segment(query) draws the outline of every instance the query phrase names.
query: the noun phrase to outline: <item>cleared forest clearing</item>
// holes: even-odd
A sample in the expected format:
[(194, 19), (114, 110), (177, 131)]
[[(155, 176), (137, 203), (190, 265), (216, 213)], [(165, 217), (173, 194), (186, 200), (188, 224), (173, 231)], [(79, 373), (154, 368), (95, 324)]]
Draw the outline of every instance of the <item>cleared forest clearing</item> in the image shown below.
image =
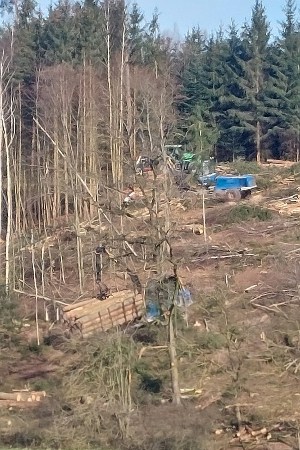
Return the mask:
[[(46, 395), (42, 402), (31, 407), (11, 403), (1, 408), (1, 439), (4, 444), (46, 447), (81, 448), (96, 446), (104, 448), (169, 449), (207, 449), (240, 448), (247, 445), (259, 449), (297, 449), (300, 399), (299, 386), (300, 355), (299, 350), (299, 270), (300, 244), (297, 190), (299, 184), (298, 165), (290, 169), (283, 168), (269, 173), (267, 186), (263, 186), (248, 200), (237, 203), (216, 203), (209, 196), (206, 201), (206, 241), (203, 234), (202, 191), (183, 193), (174, 190), (170, 207), (170, 244), (181, 282), (191, 290), (193, 302), (185, 311), (178, 307), (174, 318), (181, 405), (172, 404), (172, 390), (168, 344), (168, 329), (164, 321), (149, 323), (142, 321), (140, 327), (127, 326), (83, 339), (76, 335), (66, 335), (63, 323), (55, 321), (55, 311), (48, 307), (50, 323), (45, 321), (44, 298), (67, 304), (97, 295), (93, 254), (95, 247), (105, 235), (108, 253), (102, 260), (102, 281), (113, 291), (135, 288), (127, 269), (136, 274), (143, 286), (156, 275), (152, 256), (152, 232), (148, 218), (135, 213), (145, 206), (136, 204), (124, 215), (123, 229), (132, 253), (128, 255), (128, 247), (120, 252), (120, 243), (111, 243), (105, 229), (101, 233), (94, 222), (82, 224), (82, 249), (84, 275), (84, 296), (80, 292), (77, 269), (76, 234), (70, 225), (57, 228), (35, 243), (35, 278), (40, 298), (35, 298), (31, 252), (26, 247), (22, 250), (24, 269), (24, 292), (10, 305), (2, 302), (0, 374), (3, 392), (26, 388), (32, 391), (45, 391)], [(38, 258), (49, 249), (55, 264), (41, 272), (42, 265)], [(39, 345), (37, 346), (36, 303), (38, 304)], [(258, 183), (266, 179), (263, 167), (258, 174)], [(282, 204), (290, 206), (294, 209), (282, 208)]]
[[(262, 1), (255, 0), (249, 19), (241, 29), (233, 24), (211, 36), (196, 26), (181, 39), (160, 30), (158, 11), (154, 11), (149, 21), (136, 3), (123, 0), (84, 1), (60, 0), (42, 13), (34, 0), (1, 1), (0, 9), (3, 15), (0, 39), (0, 445), (16, 448), (130, 450), (214, 450), (244, 448), (287, 450), (300, 448), (299, 411), (300, 328), (299, 303), (300, 87), (299, 67), (300, 27), (295, 0), (285, 0), (284, 17), (276, 36), (272, 33)], [(212, 193), (197, 184), (207, 176), (211, 183), (217, 174), (237, 174), (230, 189)]]

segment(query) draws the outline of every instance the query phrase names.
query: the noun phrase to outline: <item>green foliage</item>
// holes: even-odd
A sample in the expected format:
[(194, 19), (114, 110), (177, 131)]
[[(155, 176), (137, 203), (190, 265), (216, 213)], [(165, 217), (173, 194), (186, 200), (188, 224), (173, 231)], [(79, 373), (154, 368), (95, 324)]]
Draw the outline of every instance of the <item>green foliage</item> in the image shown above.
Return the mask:
[(255, 206), (247, 204), (239, 204), (230, 210), (227, 216), (227, 222), (228, 224), (247, 221), (251, 220), (266, 221), (271, 219), (272, 215), (271, 211), (265, 208), (259, 206)]
[(160, 393), (162, 388), (162, 383), (163, 383), (161, 378), (153, 376), (147, 371), (140, 371), (139, 373), (141, 381), (140, 382), (139, 388), (143, 390), (151, 393), (156, 394)]
[(204, 35), (200, 28), (197, 28), (193, 28), (191, 32), (188, 33), (182, 52), (183, 64), (180, 75), (182, 86), (183, 99), (178, 103), (178, 107), (182, 114), (187, 117), (191, 114), (195, 107), (199, 105), (206, 110), (207, 105), (203, 103), (203, 88), (202, 86), (203, 64), (205, 52), (206, 40)]
[(61, 399), (60, 400), (63, 407), (60, 414), (56, 416), (54, 430), (51, 436), (52, 442), (61, 447), (78, 449), (83, 448), (89, 443), (100, 448), (106, 444), (102, 429), (111, 429), (110, 436), (126, 437), (133, 404), (132, 397), (132, 376), (137, 355), (134, 343), (131, 339), (119, 333), (109, 335), (97, 336), (89, 340), (77, 342), (72, 341), (65, 353), (71, 356), (69, 366), (64, 368)]
[(209, 350), (215, 350), (220, 349), (226, 345), (226, 340), (224, 336), (218, 333), (212, 332), (211, 331), (207, 332), (203, 332), (199, 332), (195, 340), (196, 342), (199, 346), (199, 348)]
[(269, 176), (263, 175), (257, 177), (257, 188), (260, 190), (265, 190), (270, 188), (274, 183), (274, 182)]
[[(38, 11), (35, 0), (23, 0), (17, 3), (6, 1), (1, 3), (2, 10), (14, 10), (14, 36), (13, 77), (16, 82), (21, 84), (22, 112), (22, 132), (30, 144), (32, 137), (32, 125), (31, 114), (34, 107), (36, 73), (41, 67), (66, 63), (73, 65), (91, 64), (103, 71), (107, 62), (107, 29), (110, 33), (111, 62), (121, 51), (124, 36), (125, 56), (131, 66), (155, 67), (158, 75), (167, 64), (177, 85), (174, 94), (179, 114), (174, 140), (184, 144), (201, 156), (215, 155), (220, 159), (232, 159), (238, 156), (254, 159), (260, 144), (263, 157), (295, 158), (300, 155), (299, 114), (300, 94), (299, 48), (300, 36), (294, 0), (286, 0), (285, 15), (280, 36), (271, 42), (269, 23), (261, 0), (255, 0), (250, 19), (240, 31), (233, 22), (226, 33), (220, 31), (209, 37), (197, 26), (187, 34), (183, 45), (178, 46), (160, 34), (158, 11), (154, 12), (151, 22), (145, 23), (143, 12), (135, 2), (128, 9), (123, 1), (113, 0), (98, 3), (93, 0), (85, 0), (77, 3), (61, 0), (49, 7), (48, 13), (44, 15)], [(4, 26), (0, 33), (5, 49), (11, 37), (11, 28)]]
[[(273, 155), (278, 147), (278, 136), (286, 126), (286, 118), (282, 110), (285, 103), (286, 77), (283, 71), (276, 46), (269, 45), (270, 32), (264, 9), (260, 1), (256, 1), (252, 11), (251, 22), (244, 27), (243, 33), (239, 33), (234, 24), (230, 27), (228, 38), (221, 31), (207, 41), (195, 30), (187, 39), (187, 54), (193, 48), (195, 58), (188, 60), (182, 75), (184, 99), (179, 109), (197, 116), (197, 110), (201, 109), (201, 120), (191, 121), (191, 115), (184, 123), (183, 128), (189, 137), (188, 142), (192, 143), (195, 148), (199, 147), (198, 141), (202, 142), (202, 147), (205, 151), (207, 137), (211, 148), (217, 152), (218, 158), (227, 159), (240, 155), (253, 159), (263, 143), (262, 151), (267, 157), (268, 146)], [(199, 122), (204, 136), (199, 141)], [(197, 42), (199, 49), (195, 50)]]
[(204, 119), (204, 115), (199, 105), (196, 105), (193, 111), (193, 113), (189, 118), (187, 122), (187, 127), (186, 140), (189, 148), (196, 154), (197, 160), (202, 161), (208, 158), (214, 154), (214, 147), (217, 141), (218, 137), (218, 132), (216, 126), (211, 125)]
[(249, 162), (244, 160), (238, 159), (229, 165), (232, 174), (244, 175), (242, 174), (258, 174), (262, 171), (261, 166), (260, 166), (255, 162)]

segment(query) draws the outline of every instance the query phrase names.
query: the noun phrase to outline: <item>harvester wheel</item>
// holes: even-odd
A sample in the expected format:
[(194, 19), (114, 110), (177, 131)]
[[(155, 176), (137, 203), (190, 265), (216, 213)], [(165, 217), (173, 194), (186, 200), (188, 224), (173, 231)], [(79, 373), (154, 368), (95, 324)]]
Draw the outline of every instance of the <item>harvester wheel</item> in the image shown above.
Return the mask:
[(229, 201), (239, 201), (241, 198), (241, 193), (239, 189), (231, 189), (226, 191), (226, 200)]

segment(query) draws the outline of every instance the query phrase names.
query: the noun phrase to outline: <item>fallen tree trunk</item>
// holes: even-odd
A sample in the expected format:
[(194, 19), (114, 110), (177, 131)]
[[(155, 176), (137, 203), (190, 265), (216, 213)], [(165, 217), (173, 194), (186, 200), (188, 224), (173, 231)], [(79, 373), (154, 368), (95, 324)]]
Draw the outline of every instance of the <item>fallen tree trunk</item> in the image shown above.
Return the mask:
[(63, 308), (63, 312), (66, 313), (72, 310), (75, 310), (85, 306), (86, 305), (90, 304), (93, 301), (97, 302), (97, 299), (90, 298), (85, 300), (71, 304)]
[(0, 400), (10, 400), (18, 402), (22, 401), (29, 402), (36, 401), (40, 401), (41, 399), (42, 398), (46, 396), (46, 394), (44, 391), (38, 392), (29, 392), (22, 391), (18, 392), (14, 392), (10, 393), (0, 392)]
[(97, 305), (99, 303), (99, 299), (95, 299), (91, 300), (91, 298), (88, 302), (83, 305), (74, 304), (74, 305), (66, 310), (64, 307), (63, 311), (64, 315), (68, 316), (68, 315), (83, 311), (87, 308), (93, 305)]

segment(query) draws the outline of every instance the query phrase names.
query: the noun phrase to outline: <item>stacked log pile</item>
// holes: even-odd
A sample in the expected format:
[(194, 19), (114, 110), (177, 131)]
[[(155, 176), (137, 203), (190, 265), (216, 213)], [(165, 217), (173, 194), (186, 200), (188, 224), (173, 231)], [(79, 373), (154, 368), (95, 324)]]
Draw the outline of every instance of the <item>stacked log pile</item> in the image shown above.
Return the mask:
[(144, 304), (142, 295), (136, 294), (132, 291), (128, 290), (125, 290), (111, 294), (106, 300), (101, 300), (94, 298), (84, 300), (63, 308), (63, 320), (71, 332), (80, 332), (83, 337), (87, 337), (97, 331), (106, 331), (114, 327), (128, 323), (141, 316), (144, 308)]
[(15, 390), (9, 393), (4, 392), (0, 392), (0, 407), (5, 406), (9, 407), (14, 406), (22, 407), (37, 406), (46, 396), (46, 391), (32, 391), (25, 389), (23, 390)]

